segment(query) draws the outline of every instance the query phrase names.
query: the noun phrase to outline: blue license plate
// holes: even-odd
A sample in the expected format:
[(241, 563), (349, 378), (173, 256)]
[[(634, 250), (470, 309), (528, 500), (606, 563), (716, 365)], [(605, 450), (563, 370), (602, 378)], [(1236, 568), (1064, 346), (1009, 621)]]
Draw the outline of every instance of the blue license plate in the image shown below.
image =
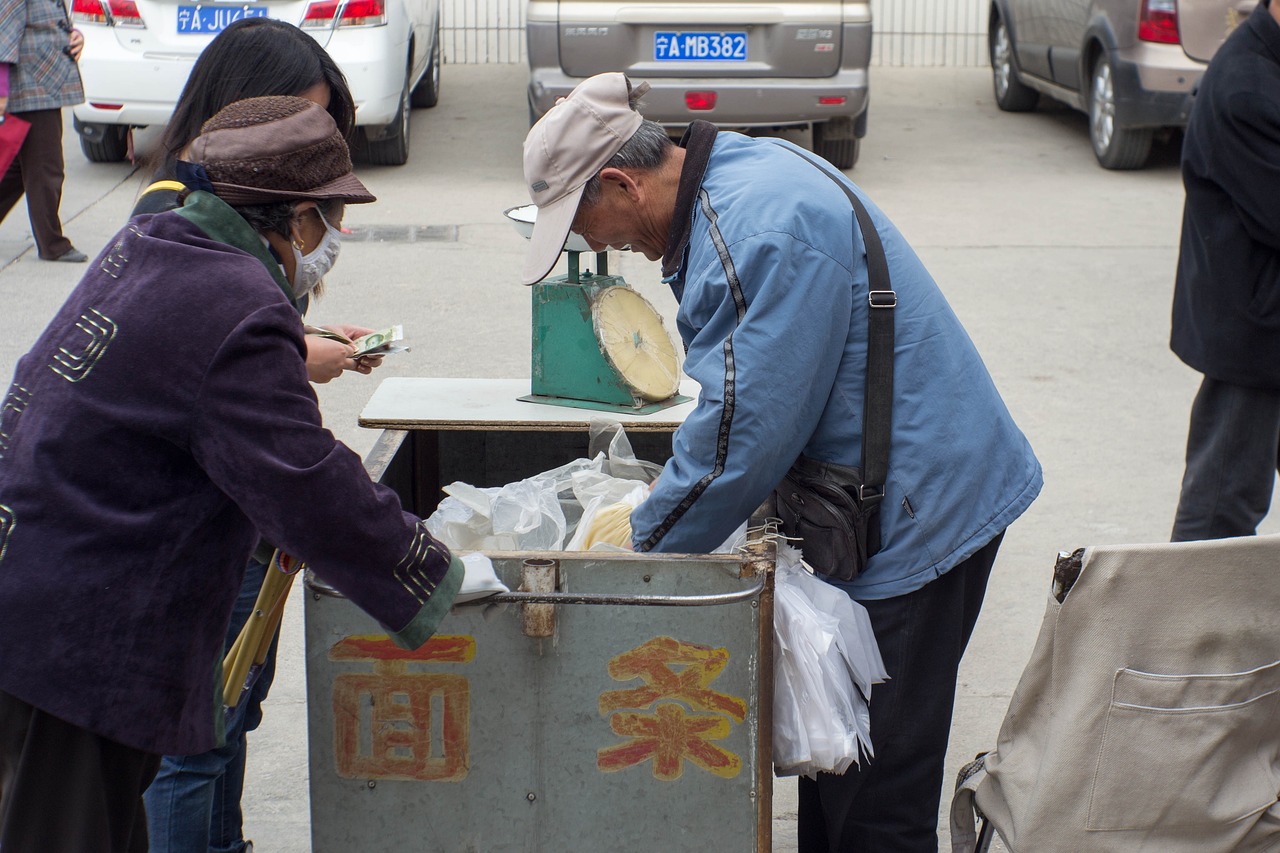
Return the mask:
[(668, 31), (654, 33), (654, 55), (656, 61), (747, 61), (747, 36), (745, 32), (675, 32)]
[(262, 6), (241, 5), (237, 6), (197, 5), (180, 5), (178, 9), (177, 22), (177, 34), (215, 34), (220, 32), (232, 23), (243, 18), (256, 17), (267, 17), (267, 9)]

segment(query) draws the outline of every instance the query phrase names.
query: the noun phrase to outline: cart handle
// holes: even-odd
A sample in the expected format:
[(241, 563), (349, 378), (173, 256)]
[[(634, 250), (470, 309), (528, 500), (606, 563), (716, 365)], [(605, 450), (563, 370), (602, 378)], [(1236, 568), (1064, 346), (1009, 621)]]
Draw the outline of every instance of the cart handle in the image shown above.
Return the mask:
[(498, 603), (529, 604), (616, 605), (647, 606), (704, 606), (734, 604), (754, 598), (764, 590), (767, 574), (761, 573), (753, 586), (735, 592), (718, 594), (681, 596), (671, 595), (622, 595), (558, 592), (540, 593), (518, 592), (501, 593), (453, 605), (457, 607), (483, 606)]

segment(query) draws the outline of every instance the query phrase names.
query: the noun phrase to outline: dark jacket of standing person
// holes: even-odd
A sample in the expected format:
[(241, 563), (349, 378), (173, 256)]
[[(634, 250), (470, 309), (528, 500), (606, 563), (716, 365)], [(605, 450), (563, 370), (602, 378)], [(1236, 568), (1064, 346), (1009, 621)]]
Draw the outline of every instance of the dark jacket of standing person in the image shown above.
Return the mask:
[[(226, 135), (220, 175), (208, 164), (212, 191), (192, 192), (179, 211), (136, 217), (118, 234), (17, 367), (0, 427), (0, 690), (68, 723), (145, 753), (180, 754), (209, 750), (221, 739), (222, 704), (218, 683), (227, 624), (250, 551), (261, 532), (374, 617), (402, 644), (415, 648), (430, 637), (461, 583), (463, 567), (387, 489), (370, 481), (359, 457), (325, 429), (305, 368), (303, 330), (282, 270), (252, 226), (230, 204), (257, 204), (236, 186), (272, 173), (294, 171), (297, 181), (266, 182), (283, 201), (331, 198), (350, 202), (374, 200), (350, 173), (320, 185), (316, 144), (291, 137), (300, 121), (326, 129), (323, 143), (347, 153), (332, 120), (319, 106), (299, 98), (261, 98), (234, 104), (209, 123), (193, 148), (212, 152), (216, 130)], [(281, 118), (259, 122), (233, 151), (247, 109), (257, 103), (286, 104)], [(277, 153), (252, 156), (274, 139)]]
[(1171, 348), (1186, 364), (1213, 379), (1251, 388), (1280, 389), (1280, 214), (1280, 40), (1280, 26), (1262, 2), (1219, 49), (1200, 84), (1183, 145), (1182, 168), (1186, 196), (1172, 318)]

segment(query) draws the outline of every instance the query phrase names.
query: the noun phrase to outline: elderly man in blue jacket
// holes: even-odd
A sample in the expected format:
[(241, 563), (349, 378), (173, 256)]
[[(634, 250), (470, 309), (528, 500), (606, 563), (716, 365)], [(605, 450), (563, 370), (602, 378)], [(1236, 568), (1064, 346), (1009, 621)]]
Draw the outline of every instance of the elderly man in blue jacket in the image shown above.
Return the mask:
[[(674, 453), (648, 499), (632, 514), (633, 546), (640, 551), (705, 552), (715, 548), (764, 501), (799, 457), (857, 467), (861, 446), (870, 286), (865, 251), (846, 192), (799, 149), (774, 139), (754, 139), (694, 121), (679, 146), (635, 109), (645, 88), (614, 72), (587, 79), (531, 129), (524, 146), (525, 177), (539, 210), (523, 278), (530, 285), (550, 272), (570, 231), (582, 235), (593, 250), (628, 248), (658, 262), (679, 303), (678, 326), (687, 351), (684, 370), (702, 386), (698, 404), (673, 438)], [(887, 217), (841, 177), (871, 213), (897, 294), (891, 438), (885, 494), (880, 513), (881, 546), (857, 577), (839, 585), (868, 608), (891, 680), (873, 691), (870, 726), (876, 756), (844, 774), (800, 779), (800, 850), (804, 851), (936, 851), (938, 805), (959, 661), (979, 612), (989, 574), (1004, 531), (1033, 501), (1042, 486), (1041, 469), (1027, 441), (1010, 416), (971, 341), (922, 263)]]

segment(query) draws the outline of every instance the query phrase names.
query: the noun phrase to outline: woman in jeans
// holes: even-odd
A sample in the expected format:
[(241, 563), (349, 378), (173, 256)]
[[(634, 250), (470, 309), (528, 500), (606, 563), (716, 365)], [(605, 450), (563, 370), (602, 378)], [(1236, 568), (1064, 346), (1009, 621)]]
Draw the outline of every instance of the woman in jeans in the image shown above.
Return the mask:
[[(294, 94), (324, 106), (348, 140), (354, 128), (354, 102), (340, 70), (319, 43), (293, 25), (267, 18), (247, 18), (233, 23), (208, 45), (195, 64), (162, 139), (152, 183), (142, 193), (132, 214), (161, 212), (175, 207), (183, 185), (174, 169), (179, 154), (199, 134), (203, 123), (229, 103), (251, 97)], [(145, 795), (152, 852), (161, 853), (193, 853), (253, 850), (243, 837), (241, 801), (246, 758), (246, 737), (262, 720), (262, 705), (274, 677), (276, 642), (254, 684), (226, 717), (226, 745), (202, 754), (164, 757), (156, 778)], [(349, 358), (350, 344), (310, 333), (306, 336), (308, 377), (314, 382), (327, 382), (349, 369), (368, 374), (380, 361), (379, 357)], [(252, 611), (274, 549), (264, 541), (249, 562), (224, 647), (229, 649)], [(338, 325), (328, 329), (351, 339), (374, 330), (360, 326)], [(319, 287), (296, 295), (299, 308), (304, 312), (311, 297), (319, 294)]]

